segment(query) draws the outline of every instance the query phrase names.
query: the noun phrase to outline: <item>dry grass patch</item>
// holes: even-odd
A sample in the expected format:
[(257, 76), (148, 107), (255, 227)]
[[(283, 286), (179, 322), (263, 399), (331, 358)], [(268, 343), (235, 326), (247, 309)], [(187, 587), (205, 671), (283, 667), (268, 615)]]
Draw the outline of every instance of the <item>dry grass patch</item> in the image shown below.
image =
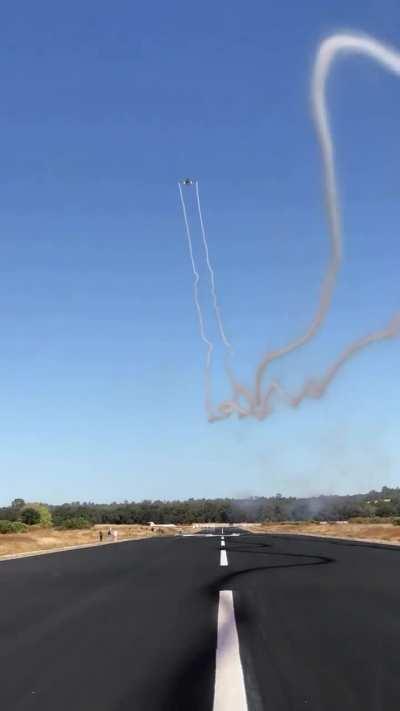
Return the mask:
[[(34, 526), (26, 533), (0, 535), (0, 559), (1, 556), (38, 551), (49, 550), (65, 547), (99, 543), (99, 531), (103, 529), (104, 535), (104, 542), (108, 541), (106, 534), (110, 526), (100, 525), (89, 529), (77, 530), (62, 530), (50, 528), (42, 528)], [(135, 539), (153, 537), (161, 534), (157, 532), (152, 532), (147, 526), (135, 525), (113, 525), (112, 529), (118, 531), (118, 540), (129, 538)]]
[(281, 523), (248, 524), (247, 528), (255, 533), (260, 532), (305, 534), (357, 540), (361, 540), (377, 542), (387, 542), (395, 544), (400, 544), (400, 526), (389, 523), (334, 523), (296, 522)]

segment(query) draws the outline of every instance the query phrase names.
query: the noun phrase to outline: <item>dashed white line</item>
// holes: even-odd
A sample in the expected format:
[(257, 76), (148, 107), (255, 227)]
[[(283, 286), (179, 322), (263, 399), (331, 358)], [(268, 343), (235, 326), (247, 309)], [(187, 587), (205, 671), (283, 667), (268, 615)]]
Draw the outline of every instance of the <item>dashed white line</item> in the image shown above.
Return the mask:
[(213, 711), (248, 711), (243, 672), (240, 657), (239, 642), (234, 610), (233, 591), (226, 590), (219, 593), (218, 621), (216, 660), (216, 669)]
[(223, 540), (221, 540), (221, 546), (222, 548), (225, 547), (225, 541)]
[(228, 562), (226, 550), (221, 550), (220, 553), (220, 566), (228, 566)]

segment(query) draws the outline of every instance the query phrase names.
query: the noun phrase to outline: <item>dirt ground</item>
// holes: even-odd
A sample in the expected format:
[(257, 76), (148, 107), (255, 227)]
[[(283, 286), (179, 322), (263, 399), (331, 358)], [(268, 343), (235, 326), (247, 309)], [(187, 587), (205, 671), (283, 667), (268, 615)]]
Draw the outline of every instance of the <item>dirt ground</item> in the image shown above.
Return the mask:
[(276, 523), (254, 524), (247, 524), (246, 528), (256, 533), (266, 532), (277, 533), (305, 534), (359, 540), (396, 544), (400, 544), (400, 526), (389, 523), (345, 523), (341, 522), (331, 523)]
[[(99, 543), (99, 531), (104, 530), (104, 541), (108, 542), (107, 533), (109, 526), (105, 525), (98, 525), (90, 529), (78, 530), (62, 530), (41, 528), (34, 526), (27, 533), (9, 534), (0, 534), (0, 558), (7, 555), (25, 553), (95, 543)], [(136, 539), (164, 535), (159, 530), (151, 531), (148, 526), (134, 525), (112, 525), (112, 529), (118, 531), (118, 540), (129, 538)]]

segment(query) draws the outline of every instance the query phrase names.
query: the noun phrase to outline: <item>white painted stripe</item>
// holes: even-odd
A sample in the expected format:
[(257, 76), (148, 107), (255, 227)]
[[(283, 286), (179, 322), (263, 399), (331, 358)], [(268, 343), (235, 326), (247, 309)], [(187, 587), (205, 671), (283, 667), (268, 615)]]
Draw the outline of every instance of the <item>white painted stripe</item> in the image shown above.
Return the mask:
[(225, 546), (225, 541), (222, 540), (221, 543), (221, 547), (224, 548)]
[(228, 562), (226, 550), (221, 550), (220, 553), (220, 566), (228, 566)]
[(248, 709), (243, 673), (240, 657), (239, 642), (235, 617), (232, 591), (227, 590), (219, 592), (218, 622), (216, 661), (216, 669), (213, 711), (247, 711)]

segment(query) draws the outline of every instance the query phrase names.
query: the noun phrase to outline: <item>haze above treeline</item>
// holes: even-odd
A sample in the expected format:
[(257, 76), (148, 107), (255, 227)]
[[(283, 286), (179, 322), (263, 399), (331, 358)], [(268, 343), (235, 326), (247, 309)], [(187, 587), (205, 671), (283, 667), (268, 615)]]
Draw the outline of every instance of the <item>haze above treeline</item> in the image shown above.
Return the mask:
[[(57, 505), (47, 505), (51, 513), (53, 525), (62, 525), (65, 520), (80, 517), (93, 524), (103, 523), (116, 524), (145, 524), (151, 521), (156, 523), (231, 522), (243, 522), (328, 520), (342, 520), (359, 517), (387, 517), (400, 516), (400, 489), (383, 486), (380, 491), (373, 490), (363, 494), (345, 495), (321, 495), (314, 497), (285, 497), (278, 493), (272, 497), (253, 497), (238, 499), (228, 498), (163, 501), (117, 502), (106, 504), (87, 502), (74, 502)], [(0, 508), (0, 519), (18, 520), (22, 505), (29, 504), (22, 499), (16, 499), (8, 506)]]

